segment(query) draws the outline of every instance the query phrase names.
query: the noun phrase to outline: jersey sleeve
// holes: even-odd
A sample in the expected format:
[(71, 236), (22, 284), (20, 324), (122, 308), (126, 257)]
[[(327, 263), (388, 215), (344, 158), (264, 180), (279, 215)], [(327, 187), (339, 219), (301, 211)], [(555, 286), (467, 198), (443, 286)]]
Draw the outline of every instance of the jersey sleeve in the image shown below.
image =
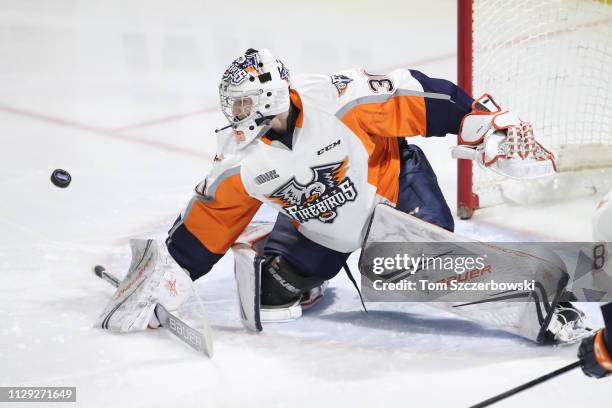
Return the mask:
[(248, 224), (262, 203), (248, 194), (242, 182), (239, 167), (225, 171), (213, 179), (207, 179), (205, 189), (200, 190), (198, 194), (192, 198), (189, 204), (170, 231), (167, 243), (169, 251), (178, 264), (189, 272), (192, 279), (195, 280), (207, 273), (232, 245)]
[(353, 70), (331, 76), (331, 81), (338, 93), (338, 108), (335, 114), (343, 123), (357, 133), (362, 132), (372, 135), (385, 137), (434, 136), (444, 136), (449, 133), (457, 134), (463, 117), (470, 112), (473, 99), (453, 83), (447, 80), (431, 78), (416, 70), (398, 69), (384, 75), (371, 74), (364, 70)]

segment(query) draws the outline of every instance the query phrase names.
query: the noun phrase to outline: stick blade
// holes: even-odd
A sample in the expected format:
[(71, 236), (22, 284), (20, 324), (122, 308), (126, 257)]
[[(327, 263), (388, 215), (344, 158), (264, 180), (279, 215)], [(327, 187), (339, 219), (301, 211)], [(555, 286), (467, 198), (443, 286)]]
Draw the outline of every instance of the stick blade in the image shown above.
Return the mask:
[(213, 354), (213, 349), (212, 334), (207, 324), (205, 326), (203, 331), (201, 332), (192, 328), (181, 320), (176, 316), (170, 313), (159, 303), (154, 310), (162, 326), (168, 329), (177, 337), (194, 349), (210, 358)]

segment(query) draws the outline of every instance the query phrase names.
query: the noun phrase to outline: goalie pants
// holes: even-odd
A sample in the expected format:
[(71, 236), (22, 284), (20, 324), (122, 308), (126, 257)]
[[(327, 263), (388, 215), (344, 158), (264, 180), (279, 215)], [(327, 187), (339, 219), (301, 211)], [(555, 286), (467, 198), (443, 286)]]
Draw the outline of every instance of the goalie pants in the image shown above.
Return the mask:
[[(396, 209), (415, 216), (426, 221), (444, 228), (450, 231), (454, 231), (454, 223), (452, 215), (438, 184), (436, 176), (423, 151), (415, 145), (410, 145), (403, 139), (398, 139), (400, 150), (400, 158), (399, 193)], [(292, 223), (290, 218), (284, 214), (279, 213), (272, 232), (269, 237), (264, 248), (264, 253), (280, 255), (297, 268), (307, 276), (317, 276), (324, 280), (330, 279), (338, 273), (346, 261), (350, 254), (336, 251), (323, 246), (312, 241), (299, 233)]]

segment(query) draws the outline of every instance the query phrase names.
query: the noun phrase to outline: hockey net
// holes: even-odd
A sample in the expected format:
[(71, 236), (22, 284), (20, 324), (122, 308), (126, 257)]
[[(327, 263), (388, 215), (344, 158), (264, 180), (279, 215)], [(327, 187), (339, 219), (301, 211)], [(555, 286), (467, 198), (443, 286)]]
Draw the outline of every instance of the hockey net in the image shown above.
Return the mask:
[(557, 156), (559, 174), (553, 177), (531, 181), (520, 181), (505, 179), (477, 166), (462, 160), (459, 166), (459, 216), (469, 218), (474, 208), (493, 205), (508, 201), (522, 204), (573, 197), (612, 188), (612, 0), (458, 0), (459, 26), (459, 84), (477, 97), (485, 92), (491, 94), (502, 107), (517, 113), (519, 117), (533, 124), (536, 137)]

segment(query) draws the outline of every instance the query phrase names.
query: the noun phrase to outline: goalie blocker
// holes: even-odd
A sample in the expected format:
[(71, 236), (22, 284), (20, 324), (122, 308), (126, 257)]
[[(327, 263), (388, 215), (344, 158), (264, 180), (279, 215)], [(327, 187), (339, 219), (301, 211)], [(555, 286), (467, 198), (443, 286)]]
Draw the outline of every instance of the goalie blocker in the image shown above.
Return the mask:
[(210, 333), (203, 304), (196, 292), (187, 272), (180, 268), (167, 252), (165, 244), (152, 240), (135, 239), (130, 241), (132, 256), (131, 264), (125, 278), (121, 281), (105, 273), (103, 269), (97, 268), (96, 274), (114, 285), (118, 285), (115, 293), (95, 323), (95, 327), (114, 332), (124, 333), (144, 330), (165, 325), (180, 338), (194, 348), (208, 355), (212, 355), (212, 337)]

